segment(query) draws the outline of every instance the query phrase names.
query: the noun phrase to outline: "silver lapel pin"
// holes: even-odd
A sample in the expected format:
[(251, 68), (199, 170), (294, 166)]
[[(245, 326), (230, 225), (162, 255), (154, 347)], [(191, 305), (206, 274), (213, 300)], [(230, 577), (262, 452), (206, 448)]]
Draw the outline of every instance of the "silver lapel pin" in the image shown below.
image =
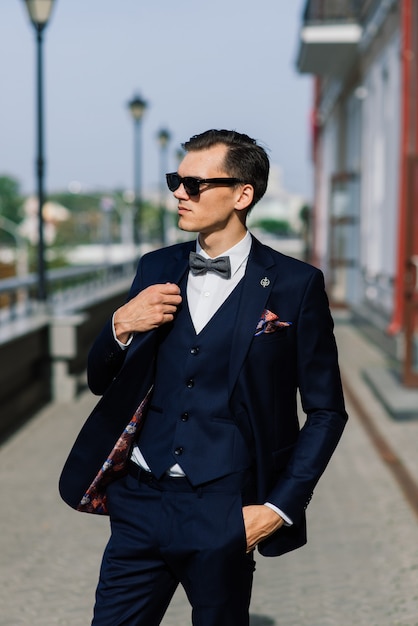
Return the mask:
[(261, 286), (264, 288), (268, 287), (270, 283), (270, 280), (266, 277), (264, 277), (260, 282)]

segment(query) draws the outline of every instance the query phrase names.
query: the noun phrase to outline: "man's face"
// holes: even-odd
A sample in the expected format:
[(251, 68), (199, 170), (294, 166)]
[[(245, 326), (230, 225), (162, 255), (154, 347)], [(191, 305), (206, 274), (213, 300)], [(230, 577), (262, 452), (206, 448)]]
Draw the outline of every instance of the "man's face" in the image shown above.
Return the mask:
[[(220, 186), (213, 184), (201, 184), (199, 196), (189, 196), (182, 183), (179, 188), (173, 193), (178, 202), (179, 228), (186, 231), (207, 234), (218, 231), (227, 230), (231, 222), (237, 219), (235, 208), (236, 203), (241, 194), (240, 187)], [(224, 159), (228, 148), (223, 145), (216, 145), (209, 149), (188, 152), (179, 166), (178, 173), (181, 177), (191, 176), (201, 179), (224, 177), (230, 176), (223, 168)]]

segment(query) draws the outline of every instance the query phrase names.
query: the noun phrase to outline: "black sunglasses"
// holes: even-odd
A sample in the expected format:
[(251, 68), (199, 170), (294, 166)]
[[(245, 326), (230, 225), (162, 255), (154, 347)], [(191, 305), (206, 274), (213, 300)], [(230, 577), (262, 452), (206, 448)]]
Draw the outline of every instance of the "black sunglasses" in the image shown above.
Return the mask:
[(166, 174), (166, 179), (169, 190), (173, 192), (176, 191), (182, 183), (186, 191), (189, 196), (197, 196), (200, 192), (200, 185), (205, 183), (232, 186), (238, 183), (242, 183), (245, 182), (237, 178), (215, 178), (201, 179), (189, 176), (183, 177), (179, 176), (177, 172)]

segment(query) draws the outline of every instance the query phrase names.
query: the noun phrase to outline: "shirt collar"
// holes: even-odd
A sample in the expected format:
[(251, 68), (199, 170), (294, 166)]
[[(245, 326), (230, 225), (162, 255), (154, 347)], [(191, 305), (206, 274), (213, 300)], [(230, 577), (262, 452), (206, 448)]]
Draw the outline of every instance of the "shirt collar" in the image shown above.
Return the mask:
[[(247, 261), (251, 249), (252, 239), (248, 230), (243, 239), (229, 249), (218, 256), (229, 256), (231, 265), (231, 276), (233, 276), (243, 263)], [(196, 252), (206, 258), (210, 258), (207, 254), (201, 247), (198, 239), (197, 238), (196, 247)]]

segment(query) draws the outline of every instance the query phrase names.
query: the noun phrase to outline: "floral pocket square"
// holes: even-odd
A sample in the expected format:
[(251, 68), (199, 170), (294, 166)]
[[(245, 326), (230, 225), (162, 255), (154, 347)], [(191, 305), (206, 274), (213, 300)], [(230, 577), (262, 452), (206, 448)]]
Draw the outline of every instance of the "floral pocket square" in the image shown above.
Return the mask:
[(265, 308), (261, 317), (258, 323), (257, 323), (255, 335), (256, 336), (266, 333), (267, 334), (276, 332), (278, 330), (291, 326), (292, 322), (283, 321), (279, 320), (278, 316), (274, 313)]

